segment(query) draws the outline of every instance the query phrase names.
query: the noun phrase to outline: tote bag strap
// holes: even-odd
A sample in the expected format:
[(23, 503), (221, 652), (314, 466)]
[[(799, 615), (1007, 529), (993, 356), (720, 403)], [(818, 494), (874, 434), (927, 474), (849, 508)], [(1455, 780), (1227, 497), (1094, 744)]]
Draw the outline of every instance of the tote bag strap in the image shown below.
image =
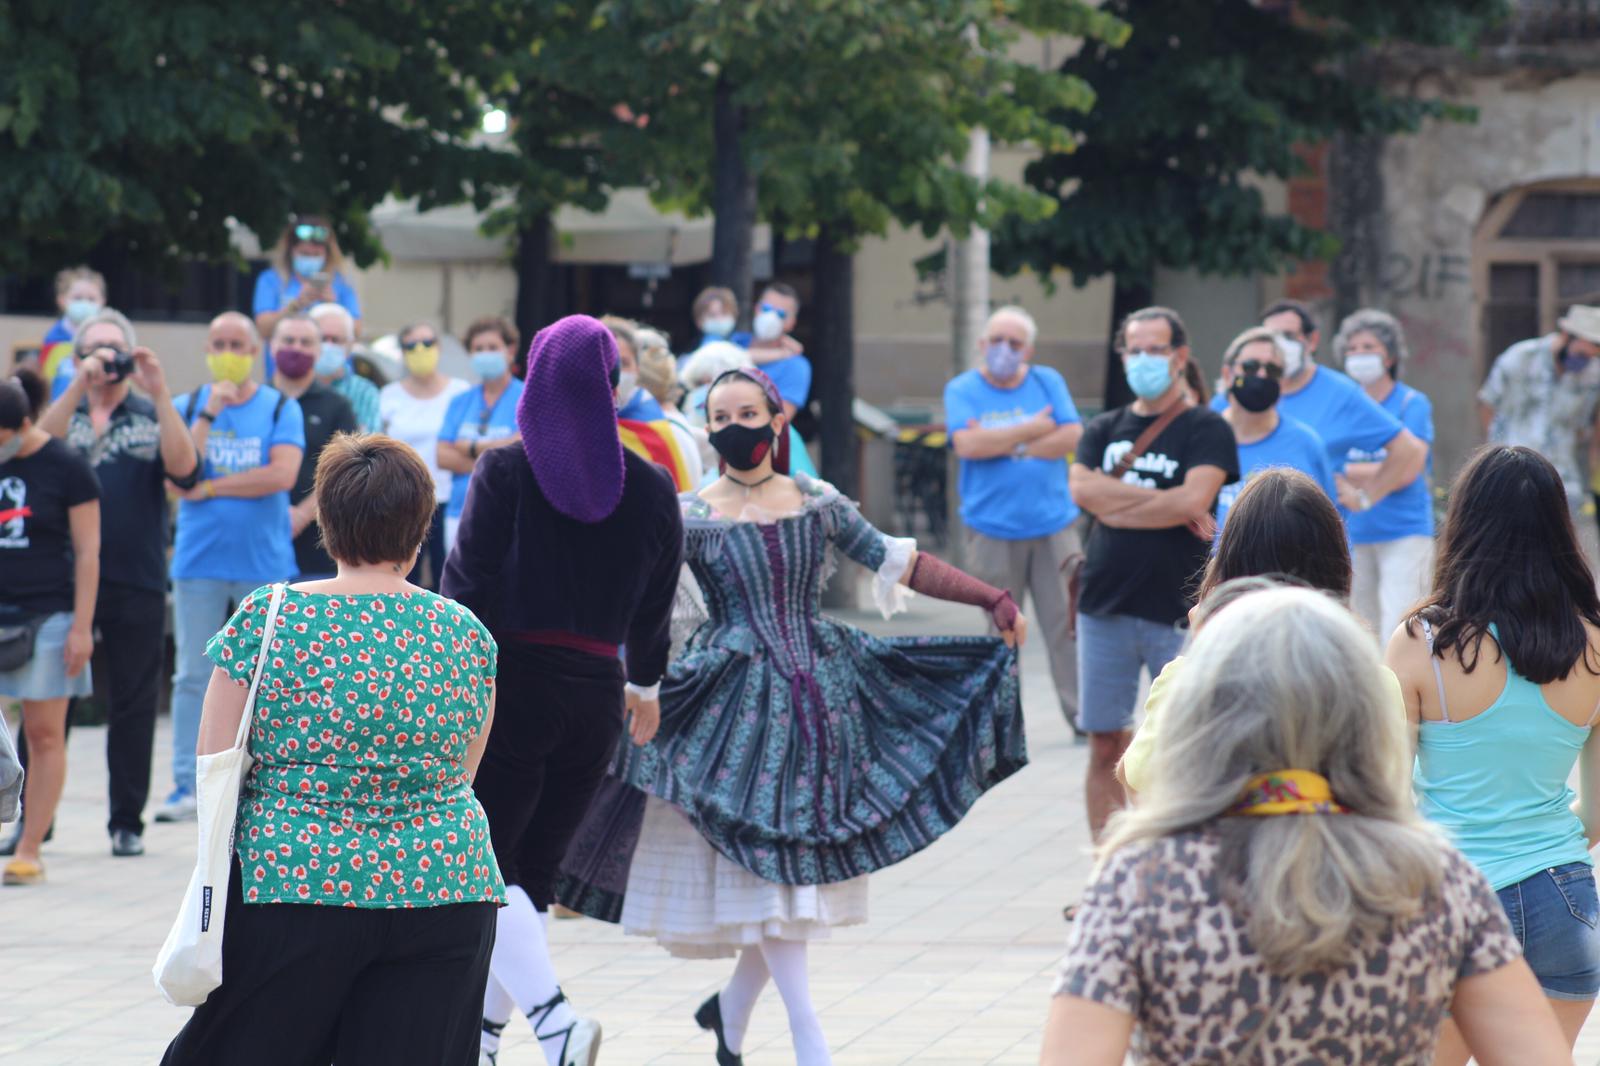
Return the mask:
[(266, 619), (262, 632), (262, 640), (246, 702), (241, 718), (234, 748), (244, 748), (248, 740), (251, 721), (255, 710), (258, 690), (277, 626), (279, 611), (286, 592), (287, 584), (275, 584), (273, 590)]

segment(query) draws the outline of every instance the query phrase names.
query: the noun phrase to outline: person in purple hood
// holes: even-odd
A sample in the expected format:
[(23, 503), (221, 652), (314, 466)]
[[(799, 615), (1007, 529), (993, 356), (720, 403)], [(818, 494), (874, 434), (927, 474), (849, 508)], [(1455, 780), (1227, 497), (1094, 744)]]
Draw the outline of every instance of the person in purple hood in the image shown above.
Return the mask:
[(500, 912), (484, 1014), (483, 1061), (492, 1062), (513, 1007), (528, 1016), (550, 1066), (591, 1066), (601, 1037), (599, 1024), (578, 1016), (563, 996), (551, 961), (545, 927), (558, 867), (608, 768), (629, 714), (633, 741), (648, 742), (659, 721), (658, 689), (669, 656), (670, 618), (683, 552), (683, 526), (674, 486), (664, 471), (622, 448), (615, 424), (620, 356), (610, 331), (594, 318), (576, 314), (553, 323), (533, 338), (516, 422), (524, 445), (488, 451), (479, 460), (466, 498), (457, 540), (444, 568), (442, 591), (482, 618), (500, 646), (497, 720), (475, 783), (507, 887), (507, 906)]

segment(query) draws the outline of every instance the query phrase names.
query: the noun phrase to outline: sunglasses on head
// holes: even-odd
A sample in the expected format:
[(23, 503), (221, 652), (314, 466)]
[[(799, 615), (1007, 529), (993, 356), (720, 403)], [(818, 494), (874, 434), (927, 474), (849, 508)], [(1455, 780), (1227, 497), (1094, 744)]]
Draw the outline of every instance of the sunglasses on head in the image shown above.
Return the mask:
[(299, 241), (322, 243), (327, 243), (329, 238), (329, 230), (325, 226), (309, 223), (299, 223), (294, 226), (293, 231), (295, 238)]
[(429, 338), (427, 339), (414, 339), (409, 341), (401, 342), (399, 346), (404, 351), (408, 352), (418, 348), (430, 347), (436, 343), (434, 339)]
[(1285, 373), (1285, 368), (1280, 364), (1252, 359), (1235, 364), (1238, 373), (1247, 376), (1255, 376), (1265, 371), (1267, 377), (1274, 380), (1281, 379)]

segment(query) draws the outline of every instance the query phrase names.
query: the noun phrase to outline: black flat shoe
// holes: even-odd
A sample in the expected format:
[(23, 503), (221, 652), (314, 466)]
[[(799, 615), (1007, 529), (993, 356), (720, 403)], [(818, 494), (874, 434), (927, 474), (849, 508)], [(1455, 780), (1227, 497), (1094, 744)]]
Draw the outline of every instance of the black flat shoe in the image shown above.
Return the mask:
[(124, 829), (118, 829), (111, 832), (111, 854), (116, 857), (131, 857), (143, 855), (145, 851), (141, 836), (133, 831)]
[(734, 1053), (727, 1047), (720, 1007), (720, 994), (714, 994), (695, 1012), (694, 1021), (704, 1030), (714, 1032), (717, 1039), (717, 1051), (716, 1056), (718, 1066), (743, 1066), (742, 1056)]

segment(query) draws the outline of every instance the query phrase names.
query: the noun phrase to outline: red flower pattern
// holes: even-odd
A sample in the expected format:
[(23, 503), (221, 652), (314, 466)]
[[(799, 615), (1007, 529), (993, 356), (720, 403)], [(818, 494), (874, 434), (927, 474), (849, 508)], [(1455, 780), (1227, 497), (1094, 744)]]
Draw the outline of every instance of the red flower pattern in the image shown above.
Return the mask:
[[(498, 650), (485, 628), (463, 607), (437, 595), (330, 596), (289, 592), (258, 696), (251, 738), (252, 767), (241, 794), (238, 838), (242, 863), (252, 876), (244, 897), (250, 902), (300, 902), (385, 909), (504, 900), (504, 888), (490, 843), (487, 822), (466, 778), (465, 755), (488, 707)], [(271, 595), (264, 589), (251, 594), (208, 646), (209, 658), (242, 685), (249, 684)], [(326, 832), (337, 839), (349, 832), (369, 843), (360, 852), (315, 842)], [(369, 654), (369, 637), (381, 650)]]

